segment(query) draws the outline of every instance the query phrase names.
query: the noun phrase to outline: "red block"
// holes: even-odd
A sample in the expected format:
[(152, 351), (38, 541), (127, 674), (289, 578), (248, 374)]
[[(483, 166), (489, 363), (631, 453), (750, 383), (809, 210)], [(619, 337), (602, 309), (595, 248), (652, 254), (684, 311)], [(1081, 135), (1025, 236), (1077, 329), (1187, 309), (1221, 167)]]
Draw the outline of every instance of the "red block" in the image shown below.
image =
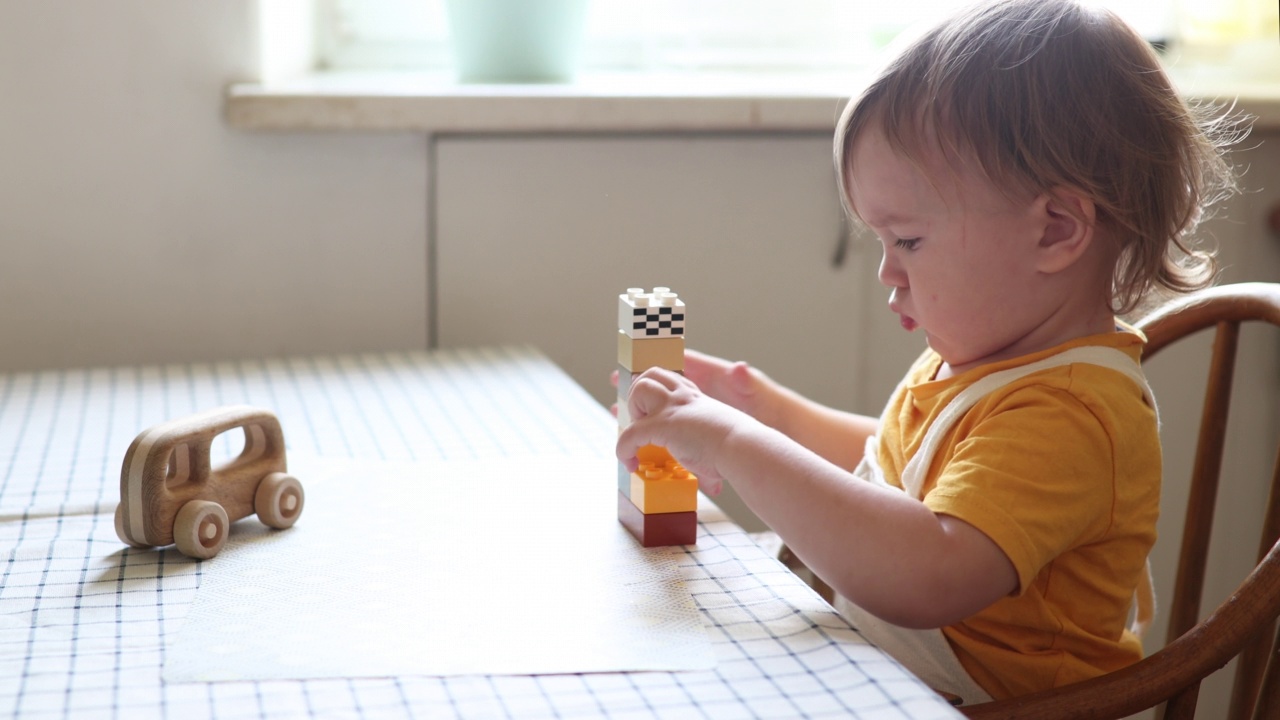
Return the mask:
[(620, 523), (645, 547), (696, 544), (697, 530), (697, 511), (645, 514), (629, 500), (625, 494), (619, 491), (618, 496), (618, 515)]

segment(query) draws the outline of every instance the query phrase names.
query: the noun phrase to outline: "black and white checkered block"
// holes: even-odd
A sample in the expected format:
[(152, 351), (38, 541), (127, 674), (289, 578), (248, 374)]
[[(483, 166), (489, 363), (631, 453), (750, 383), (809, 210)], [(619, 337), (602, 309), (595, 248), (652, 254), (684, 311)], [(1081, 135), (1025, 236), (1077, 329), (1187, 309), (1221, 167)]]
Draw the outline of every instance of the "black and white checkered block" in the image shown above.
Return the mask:
[(684, 302), (675, 297), (674, 293), (667, 292), (661, 302), (659, 294), (631, 291), (619, 297), (618, 328), (634, 339), (684, 337), (686, 311)]
[(666, 307), (636, 308), (633, 311), (630, 333), (633, 337), (660, 337), (683, 336), (685, 327), (685, 316), (682, 308)]

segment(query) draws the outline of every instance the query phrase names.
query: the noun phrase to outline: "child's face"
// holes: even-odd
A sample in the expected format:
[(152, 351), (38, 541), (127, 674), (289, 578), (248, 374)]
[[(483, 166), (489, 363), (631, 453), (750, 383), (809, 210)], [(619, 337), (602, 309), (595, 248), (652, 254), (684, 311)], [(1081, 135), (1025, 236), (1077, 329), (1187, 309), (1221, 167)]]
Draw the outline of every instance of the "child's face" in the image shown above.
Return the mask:
[(1014, 200), (1001, 193), (981, 174), (971, 169), (956, 169), (946, 163), (938, 151), (917, 166), (893, 150), (877, 127), (864, 130), (851, 153), (848, 188), (854, 210), (879, 238), (884, 248), (878, 279), (891, 290), (889, 305), (909, 332), (919, 327), (954, 374), (985, 363), (1041, 349), (1028, 346), (1052, 310), (1045, 307), (1035, 266), (1036, 251), (1044, 231), (1033, 196)]

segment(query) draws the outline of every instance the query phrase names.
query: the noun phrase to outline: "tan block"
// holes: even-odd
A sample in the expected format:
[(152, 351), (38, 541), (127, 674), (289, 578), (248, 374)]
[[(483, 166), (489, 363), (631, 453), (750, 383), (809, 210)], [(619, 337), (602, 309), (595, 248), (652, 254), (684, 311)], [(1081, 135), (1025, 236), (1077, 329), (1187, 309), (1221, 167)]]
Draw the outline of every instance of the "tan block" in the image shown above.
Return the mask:
[(621, 366), (632, 373), (639, 373), (653, 367), (659, 367), (678, 372), (683, 372), (684, 364), (684, 341), (683, 337), (659, 338), (632, 338), (622, 331), (618, 331), (618, 361)]

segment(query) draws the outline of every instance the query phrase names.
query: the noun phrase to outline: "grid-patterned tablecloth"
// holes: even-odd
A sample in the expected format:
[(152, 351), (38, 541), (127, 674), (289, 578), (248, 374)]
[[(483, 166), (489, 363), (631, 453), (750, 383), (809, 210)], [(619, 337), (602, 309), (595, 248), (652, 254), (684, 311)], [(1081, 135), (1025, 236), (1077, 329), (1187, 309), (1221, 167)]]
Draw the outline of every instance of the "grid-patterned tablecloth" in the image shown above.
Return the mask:
[(611, 456), (615, 427), (611, 416), (542, 355), (526, 348), (289, 359), (225, 363), (0, 374), (0, 718), (193, 718), (364, 717), (372, 718), (699, 717), (955, 717), (953, 709), (877, 650), (868, 646), (821, 599), (724, 517), (703, 516), (697, 546), (688, 548), (683, 574), (713, 638), (718, 664), (714, 672), (414, 678), (167, 684), (160, 681), (166, 645), (180, 628), (201, 582), (202, 564), (174, 551), (128, 551), (115, 535), (113, 518), (124, 451), (140, 431), (159, 422), (223, 404), (244, 403), (271, 408), (280, 416), (290, 453), (383, 460), (455, 459), (550, 453)]

